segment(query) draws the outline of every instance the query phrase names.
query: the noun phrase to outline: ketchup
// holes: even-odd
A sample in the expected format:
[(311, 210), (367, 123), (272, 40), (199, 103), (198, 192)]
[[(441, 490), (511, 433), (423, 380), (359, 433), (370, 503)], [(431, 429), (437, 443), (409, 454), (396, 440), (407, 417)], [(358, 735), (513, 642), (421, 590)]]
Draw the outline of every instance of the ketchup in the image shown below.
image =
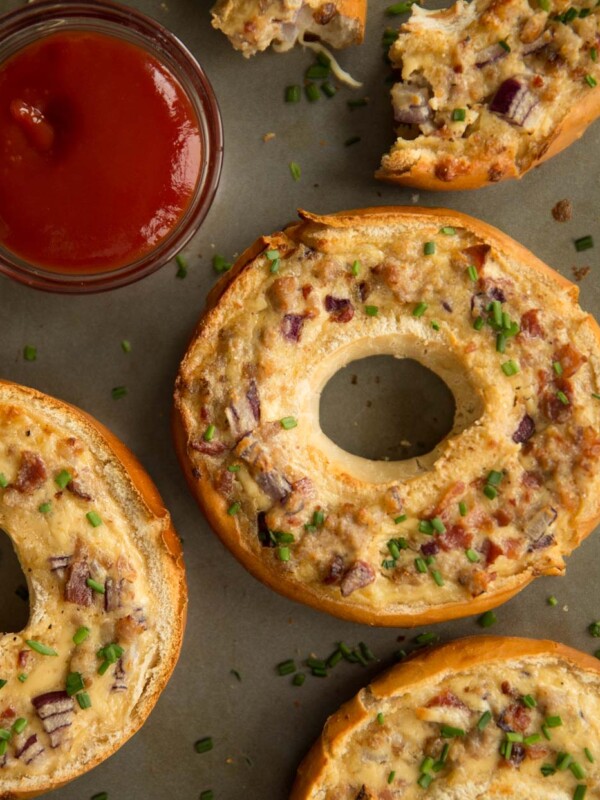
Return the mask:
[(66, 31), (52, 34), (24, 47), (0, 65), (0, 243), (26, 262), (54, 271), (79, 274), (102, 273), (128, 265), (155, 249), (176, 226), (190, 204), (200, 172), (202, 154), (198, 119), (191, 102), (173, 74), (152, 55), (137, 45), (113, 36), (84, 31)]

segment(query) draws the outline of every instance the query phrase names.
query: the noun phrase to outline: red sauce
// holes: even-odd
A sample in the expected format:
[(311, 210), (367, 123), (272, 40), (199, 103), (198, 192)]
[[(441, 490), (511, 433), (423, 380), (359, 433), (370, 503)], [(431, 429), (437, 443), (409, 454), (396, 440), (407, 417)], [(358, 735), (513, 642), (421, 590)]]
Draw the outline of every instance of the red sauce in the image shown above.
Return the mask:
[(200, 173), (201, 149), (198, 119), (188, 97), (175, 77), (152, 55), (136, 45), (108, 35), (81, 31), (66, 31), (48, 36), (21, 49), (0, 66), (0, 241), (9, 250), (26, 261), (54, 271), (80, 273), (102, 273), (131, 263), (154, 249), (173, 230), (189, 205)]

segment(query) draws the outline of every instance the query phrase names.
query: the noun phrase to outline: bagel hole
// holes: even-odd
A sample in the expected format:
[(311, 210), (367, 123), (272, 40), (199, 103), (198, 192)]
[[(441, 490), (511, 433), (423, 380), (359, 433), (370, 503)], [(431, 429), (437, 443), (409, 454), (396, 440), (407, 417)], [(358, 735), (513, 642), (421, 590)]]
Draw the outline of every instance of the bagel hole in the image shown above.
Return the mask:
[(11, 540), (5, 531), (0, 529), (0, 632), (5, 633), (19, 632), (26, 627), (30, 611), (27, 581), (22, 570)]
[(456, 410), (456, 403), (453, 393), (438, 375), (414, 359), (401, 359), (387, 355), (377, 355), (353, 361), (333, 375), (324, 388), (320, 400), (320, 421), (322, 432), (346, 452), (374, 461), (401, 461), (421, 456), (433, 450), (453, 429)]

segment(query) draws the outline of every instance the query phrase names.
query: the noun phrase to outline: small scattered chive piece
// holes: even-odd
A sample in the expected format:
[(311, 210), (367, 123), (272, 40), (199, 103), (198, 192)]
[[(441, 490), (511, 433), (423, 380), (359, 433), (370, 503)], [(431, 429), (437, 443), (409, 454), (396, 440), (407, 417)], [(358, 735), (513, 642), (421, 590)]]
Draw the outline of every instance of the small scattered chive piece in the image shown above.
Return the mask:
[(324, 80), (329, 77), (330, 71), (330, 67), (319, 63), (312, 65), (306, 70), (305, 75), (306, 78), (312, 80)]
[(597, 49), (596, 47), (592, 47), (591, 49), (590, 47), (590, 57), (593, 62), (597, 62), (598, 58), (598, 54)]
[(505, 333), (498, 333), (496, 337), (496, 351), (500, 353), (504, 353), (506, 349), (506, 338), (507, 338)]
[(518, 743), (523, 742), (524, 738), (523, 734), (519, 732), (508, 731), (506, 734), (506, 741), (513, 743), (518, 742)]
[(592, 393), (591, 396), (595, 399), (600, 400), (600, 394), (596, 393)]
[[(478, 273), (476, 268), (474, 265), (470, 265), (467, 269), (467, 273), (469, 278), (475, 283), (478, 279)], [(481, 319), (483, 318), (478, 318)]]
[(435, 569), (431, 571), (432, 576), (435, 582), (439, 587), (443, 587), (444, 585), (444, 581), (442, 576), (439, 570)]
[(592, 637), (596, 638), (600, 638), (600, 621), (591, 623), (588, 627), (588, 632)]
[(214, 800), (214, 792), (211, 790), (205, 790), (201, 792), (200, 796), (200, 800)]
[(394, 521), (395, 524), (399, 524), (407, 520), (407, 515), (405, 514), (400, 515), (400, 516), (395, 518)]
[(316, 102), (320, 98), (320, 94), (318, 86), (312, 82), (308, 82), (305, 87), (305, 93), (307, 98), (309, 102)]
[(3, 473), (0, 473), (0, 488), (7, 488), (8, 484), (8, 481)]
[(436, 633), (430, 632), (424, 632), (424, 633), (417, 635), (414, 640), (417, 645), (422, 646), (432, 644), (437, 641), (439, 637)]
[(427, 303), (421, 302), (417, 304), (412, 313), (414, 317), (419, 317), (423, 316), (428, 307)]
[(299, 181), (301, 177), (301, 168), (297, 162), (290, 162), (289, 167), (290, 173), (294, 181)]
[(444, 534), (446, 532), (446, 528), (442, 520), (438, 517), (434, 517), (431, 521), (431, 525), (436, 532), (440, 534)]
[(482, 628), (486, 628), (490, 627), (497, 622), (497, 618), (494, 612), (490, 610), (486, 612), (479, 617), (477, 621)]
[(290, 561), (291, 556), (291, 552), (289, 547), (285, 546), (282, 546), (277, 548), (277, 557), (280, 561), (285, 562)]
[(241, 469), (241, 465), (236, 464), (228, 466), (227, 470), (230, 472), (235, 473), (240, 471)]
[(344, 145), (344, 146), (348, 147), (358, 143), (362, 140), (360, 136), (352, 136), (345, 140)]
[(464, 551), (467, 558), (471, 563), (475, 563), (479, 562), (480, 559), (478, 553), (474, 550), (470, 548)]
[(130, 353), (132, 348), (132, 346), (129, 340), (122, 340), (121, 343), (121, 347), (124, 353)]
[(218, 254), (214, 254), (212, 261), (212, 264), (215, 271), (219, 274), (221, 274), (230, 270), (232, 266), (232, 263), (228, 262), (224, 257)]
[(298, 673), (296, 674), (295, 674), (292, 681), (293, 685), (297, 686), (301, 686), (305, 683), (306, 675), (303, 673)]
[(289, 416), (290, 417), (285, 417), (280, 420), (281, 427), (285, 429), (285, 430), (289, 430), (295, 428), (298, 424), (297, 420), (293, 417)]
[(486, 485), (483, 490), (484, 495), (489, 499), (492, 500), (496, 498), (497, 496), (497, 491), (493, 486), (487, 485)]
[(209, 442), (213, 440), (216, 431), (216, 427), (214, 424), (210, 424), (206, 429), (203, 435), (204, 441)]
[(586, 83), (592, 88), (596, 87), (597, 85), (597, 81), (595, 77), (589, 74), (588, 73), (585, 77), (585, 79)]
[(55, 477), (55, 482), (60, 489), (64, 490), (72, 480), (72, 477), (68, 471), (63, 469)]
[(392, 770), (389, 774), (387, 779), (387, 783), (391, 785), (395, 778), (396, 772)]
[(593, 755), (590, 750), (586, 747), (585, 749), (584, 747), (584, 752), (588, 761), (591, 763), (595, 763), (595, 759)]
[(422, 558), (416, 558), (415, 561), (415, 566), (418, 572), (424, 574), (427, 572), (427, 566), (425, 562)]
[(563, 725), (562, 719), (559, 715), (556, 715), (547, 717), (545, 721), (545, 725), (549, 728), (559, 727)]
[(458, 503), (459, 512), (462, 517), (466, 516), (468, 512), (468, 509), (466, 504), (463, 500)]
[(100, 594), (105, 594), (105, 585), (96, 581), (91, 578), (86, 578), (86, 585), (94, 591)]
[(420, 520), (418, 526), (418, 531), (429, 535), (433, 535), (434, 529), (431, 520)]
[(379, 308), (376, 306), (369, 305), (365, 306), (365, 313), (369, 316), (377, 316), (378, 314)]
[(360, 98), (362, 99), (351, 100), (347, 101), (347, 105), (350, 110), (352, 110), (363, 107), (368, 105), (368, 98)]
[(443, 738), (454, 738), (461, 737), (465, 736), (465, 730), (461, 728), (456, 727), (445, 724), (442, 724), (440, 728), (440, 733)]
[(239, 502), (235, 502), (228, 508), (227, 512), (229, 516), (234, 516), (238, 513), (241, 508), (241, 503)]
[(123, 386), (112, 387), (111, 393), (112, 399), (115, 400), (121, 399), (127, 395), (127, 387)]
[(27, 644), (29, 648), (42, 655), (51, 656), (57, 656), (58, 654), (54, 649), (35, 640), (26, 640), (26, 644)]
[(558, 770), (563, 771), (567, 769), (573, 761), (573, 758), (571, 754), (562, 752), (557, 755), (556, 766)]
[(535, 733), (531, 735), (524, 738), (523, 743), (529, 746), (538, 742), (542, 738), (540, 733)]
[(556, 392), (556, 396), (559, 401), (564, 405), (569, 405), (569, 400), (566, 394), (560, 390)]
[(434, 329), (432, 330), (439, 331), (440, 329), (440, 327), (438, 322), (434, 320), (434, 321), (431, 322), (431, 327)]
[(334, 97), (337, 92), (336, 87), (329, 81), (325, 81), (321, 86), (321, 91), (329, 98)]
[(187, 275), (188, 271), (188, 266), (185, 258), (181, 254), (177, 254), (176, 259), (177, 268), (176, 277), (180, 279), (184, 279)]
[(289, 659), (279, 663), (276, 668), (277, 673), (281, 676), (285, 676), (296, 672), (296, 665), (293, 659)]
[(10, 730), (4, 728), (0, 728), (0, 740), (4, 742), (8, 741), (10, 739), (11, 735), (11, 734)]
[(23, 354), (24, 360), (31, 362), (35, 361), (37, 357), (37, 348), (31, 345), (27, 345), (24, 347)]
[(76, 693), (85, 689), (85, 685), (81, 673), (77, 672), (71, 672), (67, 674), (66, 685), (66, 691), (69, 696), (75, 695)]
[(594, 247), (593, 237), (590, 235), (588, 235), (574, 240), (574, 245), (577, 252), (585, 251)]
[(543, 776), (546, 777), (553, 775), (556, 773), (556, 769), (553, 765), (549, 764), (543, 764), (540, 770)]
[(90, 634), (90, 629), (84, 626), (80, 626), (77, 630), (73, 636), (72, 639), (75, 644), (78, 645), (82, 644), (88, 637)]
[(462, 108), (457, 108), (452, 111), (452, 121), (465, 121), (466, 117), (466, 109)]
[(551, 7), (551, 0), (538, 0), (539, 7), (543, 10), (547, 12), (550, 11)]
[(444, 226), (440, 229), (440, 233), (441, 233), (445, 235), (456, 235), (456, 230), (454, 227), (450, 226)]
[(404, 0), (404, 2), (399, 2), (391, 5), (386, 8), (386, 15), (398, 15), (406, 13), (409, 11), (416, 0)]
[(7, 680), (5, 679), (0, 679), (0, 689), (4, 687), (7, 683)]
[(301, 87), (298, 85), (291, 85), (286, 87), (285, 92), (285, 103), (296, 103), (300, 101), (301, 97)]
[(581, 780), (585, 779), (585, 772), (582, 766), (578, 762), (574, 761), (569, 764), (569, 768), (572, 773), (577, 780)]
[(26, 718), (19, 718), (15, 720), (12, 726), (12, 730), (17, 734), (22, 733), (27, 726), (28, 722)]
[(26, 682), (28, 678), (28, 674), (22, 673), (18, 675), (18, 679), (21, 683), (25, 683)]
[(483, 328), (484, 324), (484, 320), (483, 317), (479, 316), (474, 321), (473, 326), (475, 330), (479, 331)]
[(513, 360), (509, 360), (501, 365), (501, 368), (505, 375), (510, 377), (515, 375), (519, 373), (519, 368), (517, 364)]
[(213, 749), (214, 745), (212, 737), (206, 737), (197, 741), (194, 746), (196, 752), (202, 754), (210, 751)]
[(86, 518), (91, 526), (95, 528), (100, 526), (104, 523), (101, 518), (96, 511), (90, 511), (86, 513)]
[(380, 711), (377, 715), (376, 720), (379, 725), (383, 725), (384, 723), (384, 714), (381, 712)]
[(434, 241), (429, 241), (424, 243), (423, 250), (424, 255), (431, 255), (435, 254), (436, 250), (436, 246)]
[(477, 728), (481, 731), (485, 729), (492, 719), (492, 713), (488, 710), (483, 713), (480, 718), (477, 724)]
[(353, 275), (356, 277), (359, 275), (361, 266), (359, 261), (357, 259), (355, 262), (354, 260), (351, 270)]
[(522, 701), (525, 706), (531, 709), (537, 707), (537, 702), (533, 696), (529, 694), (522, 696)]
[(104, 792), (100, 792), (92, 796), (91, 800), (108, 800), (108, 793)]
[(434, 777), (429, 773), (422, 773), (417, 782), (420, 787), (426, 789), (429, 787)]
[(587, 790), (586, 786), (580, 783), (575, 789), (573, 796), (573, 800), (584, 800)]
[(52, 508), (52, 506), (51, 502), (46, 502), (42, 504), (38, 507), (38, 511), (43, 514), (46, 514), (50, 512)]
[(504, 38), (503, 40), (499, 40), (498, 44), (508, 53), (512, 52), (511, 51), (511, 48), (507, 41)]

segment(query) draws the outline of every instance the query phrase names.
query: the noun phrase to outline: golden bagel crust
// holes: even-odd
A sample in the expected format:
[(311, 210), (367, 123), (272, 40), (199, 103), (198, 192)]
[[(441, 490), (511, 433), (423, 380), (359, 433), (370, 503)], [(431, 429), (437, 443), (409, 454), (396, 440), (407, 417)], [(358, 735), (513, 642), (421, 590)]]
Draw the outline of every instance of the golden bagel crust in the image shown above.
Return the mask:
[[(381, 784), (407, 798), (423, 797), (472, 799), (521, 796), (518, 791), (529, 790), (528, 798), (547, 798), (552, 790), (552, 800), (571, 798), (578, 782), (592, 789), (598, 785), (597, 766), (590, 763), (582, 750), (586, 746), (593, 754), (600, 749), (600, 733), (595, 723), (579, 731), (571, 713), (578, 699), (588, 715), (600, 685), (600, 666), (596, 658), (556, 642), (512, 637), (478, 636), (466, 638), (419, 654), (390, 669), (343, 706), (327, 720), (322, 734), (301, 764), (289, 800), (350, 800), (388, 797)], [(415, 784), (422, 758), (439, 747), (438, 725), (461, 721), (469, 739), (465, 754), (461, 737), (440, 740), (450, 744), (448, 767), (437, 773), (427, 792)], [(541, 733), (539, 740), (526, 747), (523, 765), (513, 765), (499, 754), (495, 739), (505, 735), (496, 722), (509, 721), (503, 728), (522, 732), (524, 737), (536, 734), (544, 717), (559, 715), (563, 725), (546, 729), (550, 739)], [(587, 776), (579, 781), (568, 771), (554, 780), (543, 777), (539, 770), (542, 763), (553, 763), (565, 740), (574, 760), (582, 765)], [(430, 736), (412, 767), (396, 763), (392, 754), (386, 752), (385, 741), (395, 743), (400, 763), (404, 757), (404, 745), (411, 755), (424, 730), (410, 731), (401, 726), (422, 726)], [(385, 780), (369, 781), (369, 770), (361, 756), (371, 747), (371, 760)], [(487, 710), (493, 715), (483, 732), (477, 730), (477, 722)], [(520, 698), (526, 695), (533, 697), (537, 705), (528, 710)], [(488, 768), (487, 783), (479, 773), (477, 762)], [(396, 767), (394, 778), (388, 785), (388, 772)], [(553, 673), (560, 675), (564, 682), (558, 687)], [(463, 750), (452, 756), (456, 741)], [(394, 717), (400, 707), (405, 715)], [(462, 701), (474, 714), (461, 707)], [(485, 686), (486, 698), (480, 695)]]
[[(548, 12), (521, 0), (480, 0), (470, 5), (461, 1), (442, 11), (426, 11), (416, 6), (390, 51), (391, 64), (402, 71), (402, 81), (394, 86), (391, 93), (400, 135), (375, 176), (382, 180), (437, 191), (477, 188), (511, 178), (518, 178), (572, 144), (600, 114), (600, 91), (595, 88), (600, 78), (600, 65), (591, 55), (597, 47), (598, 10), (585, 0), (572, 7), (585, 15), (565, 23), (555, 18), (570, 8), (560, 0), (552, 2)], [(528, 112), (515, 110), (507, 114), (491, 108), (500, 86), (516, 78), (527, 91)], [(404, 120), (416, 119), (408, 126), (412, 134), (406, 139)], [(464, 119), (453, 119), (456, 108), (465, 113)], [(509, 53), (498, 42), (507, 43)]]
[[(596, 489), (600, 479), (597, 448), (598, 410), (592, 399), (599, 367), (599, 328), (576, 304), (577, 288), (500, 231), (465, 215), (440, 209), (374, 208), (323, 216), (301, 212), (302, 221), (251, 246), (214, 288), (182, 364), (177, 382), (173, 423), (176, 448), (190, 487), (218, 536), (253, 575), (286, 596), (347, 619), (383, 625), (418, 625), (478, 613), (506, 601), (539, 574), (560, 574), (564, 569), (563, 558), (594, 528), (600, 517)], [(483, 434), (487, 411), (461, 424), (432, 452), (425, 473), (412, 472), (413, 462), (367, 462), (340, 451), (320, 433), (313, 404), (338, 352), (345, 356), (337, 367), (359, 356), (351, 349), (357, 343), (368, 353), (385, 352), (420, 359), (446, 379), (463, 407), (484, 394), (483, 405), (511, 411), (493, 435)], [(536, 486), (536, 502), (521, 481), (539, 479), (529, 458), (546, 460), (545, 469), (558, 470), (557, 443), (568, 429), (551, 423), (537, 408), (539, 388), (518, 388), (529, 363), (541, 360), (547, 373), (552, 413), (556, 380), (573, 396), (569, 381), (578, 381), (577, 400), (568, 405), (588, 458), (583, 473), (575, 463), (582, 453), (566, 456), (578, 488), (561, 480), (552, 488)], [(489, 328), (475, 333), (469, 300), (504, 286), (506, 314), (517, 319), (536, 306), (551, 335), (538, 341), (525, 330), (509, 340), (504, 355), (495, 353), (495, 336)], [(552, 363), (568, 332), (585, 359), (566, 384), (552, 375)], [(316, 297), (303, 324), (300, 341), (285, 341), (281, 308), (290, 289), (289, 311), (302, 312), (302, 301)], [(427, 542), (440, 543), (435, 558), (445, 586), (437, 586), (430, 571), (417, 574), (413, 562)], [(331, 319), (323, 300), (326, 293), (352, 299), (355, 317), (345, 323)], [(530, 443), (514, 443), (511, 437), (530, 404), (538, 430)], [(486, 475), (496, 467), (505, 477), (496, 500), (484, 496)], [(243, 395), (252, 379), (259, 399), (259, 420), (249, 418)], [(418, 521), (440, 516), (446, 531), (441, 537), (422, 535)], [(299, 355), (311, 324), (318, 325), (319, 354)], [(410, 544), (390, 570), (387, 542), (398, 536)], [(343, 594), (345, 573), (358, 565), (349, 578), (370, 576), (366, 562), (375, 578)], [(512, 357), (524, 359), (518, 376), (506, 376), (499, 367)], [(469, 383), (473, 358), (480, 366), (488, 388)], [(455, 292), (453, 316), (439, 307), (446, 290)], [(263, 547), (256, 526), (260, 519), (263, 529), (292, 535), (271, 537)], [(467, 360), (454, 363), (462, 388), (444, 368), (444, 360), (461, 357)], [(467, 275), (470, 258), (483, 258), (475, 284)], [(282, 472), (288, 485), (275, 501), (269, 493)], [(265, 252), (279, 251), (278, 271), (271, 274)], [(451, 461), (475, 446), (474, 465)], [(357, 300), (358, 281), (370, 283), (368, 300)], [(430, 305), (418, 322), (412, 313), (420, 299)], [(278, 421), (291, 415), (299, 424), (285, 431)], [(365, 315), (361, 302), (379, 307), (376, 318)], [(437, 252), (425, 258), (422, 244), (434, 240)], [(532, 548), (523, 537), (522, 522), (536, 538)], [(476, 548), (479, 563), (468, 562), (464, 550)], [(555, 508), (570, 519), (569, 523), (551, 520)], [(502, 518), (502, 502), (520, 520)], [(361, 262), (361, 279), (351, 273), (354, 259)], [(463, 521), (457, 507), (462, 498), (469, 511)], [(237, 430), (232, 405), (244, 426), (254, 431)], [(503, 468), (497, 453), (506, 451), (510, 469)], [(419, 474), (427, 476), (427, 486), (416, 492)], [(337, 575), (331, 568), (336, 555), (342, 558)], [(209, 425), (216, 426), (210, 442), (204, 439)], [(320, 511), (325, 519), (313, 524), (313, 511)], [(456, 235), (442, 235), (439, 229), (451, 226)], [(288, 382), (272, 389), (273, 376)], [(414, 276), (423, 275), (415, 295)], [(393, 524), (405, 512), (407, 521)]]
[[(9, 728), (15, 716), (26, 718), (25, 740), (34, 732), (44, 750), (26, 766), (16, 755), (21, 744), (14, 733), (7, 751), (7, 761), (0, 766), (0, 800), (33, 798), (59, 787), (98, 765), (124, 744), (143, 725), (171, 675), (180, 653), (187, 608), (187, 592), (181, 544), (156, 488), (134, 455), (109, 430), (83, 411), (33, 389), (0, 380), (0, 470), (9, 483), (0, 493), (0, 523), (11, 535), (29, 584), (33, 613), (24, 632), (3, 635), (0, 650), (0, 676), (7, 681), (0, 693), (0, 728)], [(64, 690), (67, 672), (80, 672), (93, 703), (90, 709), (69, 711), (71, 725), (53, 747), (46, 726), (31, 702), (31, 697)], [(116, 606), (106, 609), (108, 585), (104, 582), (105, 596), (95, 595), (91, 603), (68, 601), (66, 586), (72, 575), (72, 565), (87, 552), (94, 576), (100, 580), (106, 566), (106, 580), (124, 578), (110, 602)], [(115, 631), (120, 632), (124, 653), (119, 663), (98, 678), (96, 649), (116, 640)], [(52, 572), (53, 546), (77, 540), (69, 566), (59, 572)], [(59, 657), (39, 655), (24, 643), (31, 638), (55, 649)], [(69, 467), (71, 489), (60, 490), (55, 481), (58, 471), (57, 453), (62, 468)], [(42, 460), (43, 472), (26, 474), (24, 450)], [(80, 626), (90, 627), (89, 638), (77, 647), (71, 637)], [(102, 524), (94, 528), (85, 518), (88, 510), (100, 513)], [(128, 616), (130, 597), (134, 600), (136, 619)], [(95, 712), (113, 715), (106, 726)], [(61, 530), (54, 532), (51, 518), (55, 515)], [(23, 684), (16, 680), (17, 672), (28, 674)], [(40, 526), (46, 526), (43, 540), (39, 538)], [(24, 554), (35, 551), (35, 563)], [(136, 670), (135, 655), (143, 660)]]
[(337, 0), (333, 3), (322, 0), (238, 0), (219, 0), (211, 10), (213, 27), (223, 32), (229, 39), (234, 48), (242, 52), (245, 57), (249, 57), (272, 46), (279, 52), (289, 50), (306, 32), (337, 48), (362, 43), (366, 18), (366, 0)]

